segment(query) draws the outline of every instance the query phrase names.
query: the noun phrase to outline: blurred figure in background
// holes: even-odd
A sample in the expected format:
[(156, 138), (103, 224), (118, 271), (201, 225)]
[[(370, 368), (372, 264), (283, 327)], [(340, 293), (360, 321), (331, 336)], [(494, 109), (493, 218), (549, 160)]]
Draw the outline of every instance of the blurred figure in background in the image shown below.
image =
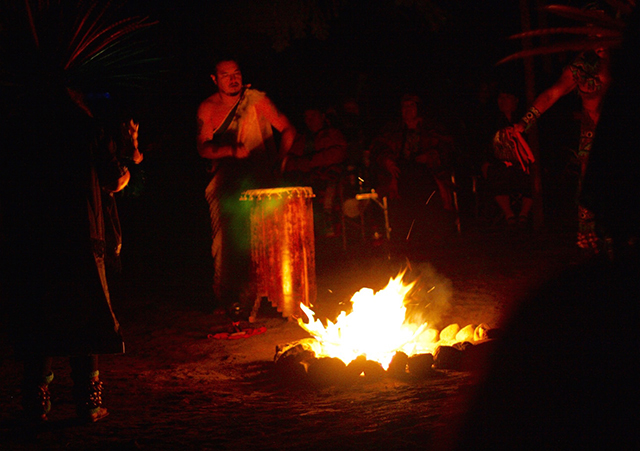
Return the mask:
[[(498, 93), (497, 102), (499, 113), (495, 129), (499, 130), (493, 140), (493, 151), (492, 160), (486, 163), (486, 177), (490, 188), (506, 222), (509, 227), (526, 226), (529, 222), (529, 216), (533, 202), (532, 178), (530, 172), (530, 167), (533, 162), (533, 156), (525, 141), (507, 134), (503, 131), (518, 119), (517, 113), (519, 104), (519, 97), (507, 88), (501, 88)], [(519, 211), (513, 212), (512, 196), (519, 196)]]
[[(377, 166), (378, 173), (376, 190), (383, 196), (387, 196), (394, 235), (400, 239), (408, 238), (412, 232), (420, 233), (429, 222), (425, 217), (429, 204), (433, 203), (446, 212), (454, 212), (451, 160), (453, 149), (453, 139), (425, 120), (420, 111), (421, 101), (417, 95), (407, 94), (402, 97), (400, 104), (401, 117), (397, 120), (387, 124), (373, 140), (371, 146), (371, 157)], [(436, 201), (432, 199), (437, 191), (438, 195)]]
[(338, 128), (331, 126), (327, 120), (325, 112), (319, 106), (311, 106), (304, 110), (304, 120), (307, 130), (294, 144), (283, 166), (286, 179), (298, 185), (311, 186), (315, 195), (314, 208), (314, 216), (316, 220), (317, 230), (321, 236), (333, 237), (337, 232), (339, 213), (338, 190), (344, 170), (344, 164), (347, 158), (347, 143), (343, 134)]

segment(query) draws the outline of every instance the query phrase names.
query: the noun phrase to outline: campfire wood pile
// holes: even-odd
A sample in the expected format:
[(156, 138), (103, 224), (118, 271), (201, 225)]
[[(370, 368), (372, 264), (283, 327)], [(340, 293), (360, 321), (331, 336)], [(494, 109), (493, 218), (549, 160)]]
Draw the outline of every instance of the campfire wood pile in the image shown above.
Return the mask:
[(276, 370), (284, 381), (301, 384), (308, 384), (324, 386), (349, 385), (361, 380), (373, 382), (388, 377), (404, 381), (425, 379), (441, 374), (441, 370), (468, 371), (481, 371), (486, 365), (495, 346), (498, 329), (489, 329), (480, 340), (472, 342), (466, 341), (448, 345), (439, 345), (433, 353), (426, 353), (409, 356), (403, 352), (396, 352), (387, 370), (378, 362), (369, 360), (363, 355), (347, 364), (336, 357), (318, 357), (314, 349), (318, 349), (318, 341), (314, 338), (307, 338), (293, 342), (276, 346), (274, 361)]

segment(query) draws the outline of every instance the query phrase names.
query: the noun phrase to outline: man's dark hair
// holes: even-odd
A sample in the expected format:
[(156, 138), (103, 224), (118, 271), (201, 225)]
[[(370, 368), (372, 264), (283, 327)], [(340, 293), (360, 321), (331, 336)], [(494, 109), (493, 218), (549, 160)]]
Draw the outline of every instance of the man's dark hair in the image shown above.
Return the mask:
[(219, 54), (212, 58), (211, 68), (210, 73), (216, 76), (217, 72), (217, 68), (220, 63), (225, 62), (232, 61), (236, 63), (240, 68), (240, 64), (238, 58), (232, 54), (228, 54)]

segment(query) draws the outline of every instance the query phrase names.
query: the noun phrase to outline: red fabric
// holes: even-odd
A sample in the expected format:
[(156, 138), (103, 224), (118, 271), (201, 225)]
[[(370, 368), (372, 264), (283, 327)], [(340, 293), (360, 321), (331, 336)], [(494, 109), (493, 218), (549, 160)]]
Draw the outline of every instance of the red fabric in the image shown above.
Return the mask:
[(264, 333), (266, 332), (267, 328), (262, 326), (258, 328), (250, 328), (239, 330), (236, 332), (226, 332), (214, 334), (209, 334), (208, 337), (210, 339), (222, 339), (231, 340), (247, 338)]

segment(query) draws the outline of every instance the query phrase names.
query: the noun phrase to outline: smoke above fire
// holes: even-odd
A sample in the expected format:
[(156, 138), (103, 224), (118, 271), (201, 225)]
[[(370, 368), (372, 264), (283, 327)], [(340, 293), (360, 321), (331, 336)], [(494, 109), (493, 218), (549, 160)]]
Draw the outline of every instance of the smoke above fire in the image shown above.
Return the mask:
[(412, 290), (408, 293), (405, 303), (407, 310), (407, 319), (409, 323), (420, 324), (427, 323), (432, 327), (442, 326), (443, 319), (449, 312), (451, 308), (451, 301), (453, 297), (453, 286), (452, 281), (441, 274), (429, 263), (422, 263), (420, 264), (411, 266), (411, 270), (406, 272), (404, 278), (405, 283), (415, 281), (415, 285)]

